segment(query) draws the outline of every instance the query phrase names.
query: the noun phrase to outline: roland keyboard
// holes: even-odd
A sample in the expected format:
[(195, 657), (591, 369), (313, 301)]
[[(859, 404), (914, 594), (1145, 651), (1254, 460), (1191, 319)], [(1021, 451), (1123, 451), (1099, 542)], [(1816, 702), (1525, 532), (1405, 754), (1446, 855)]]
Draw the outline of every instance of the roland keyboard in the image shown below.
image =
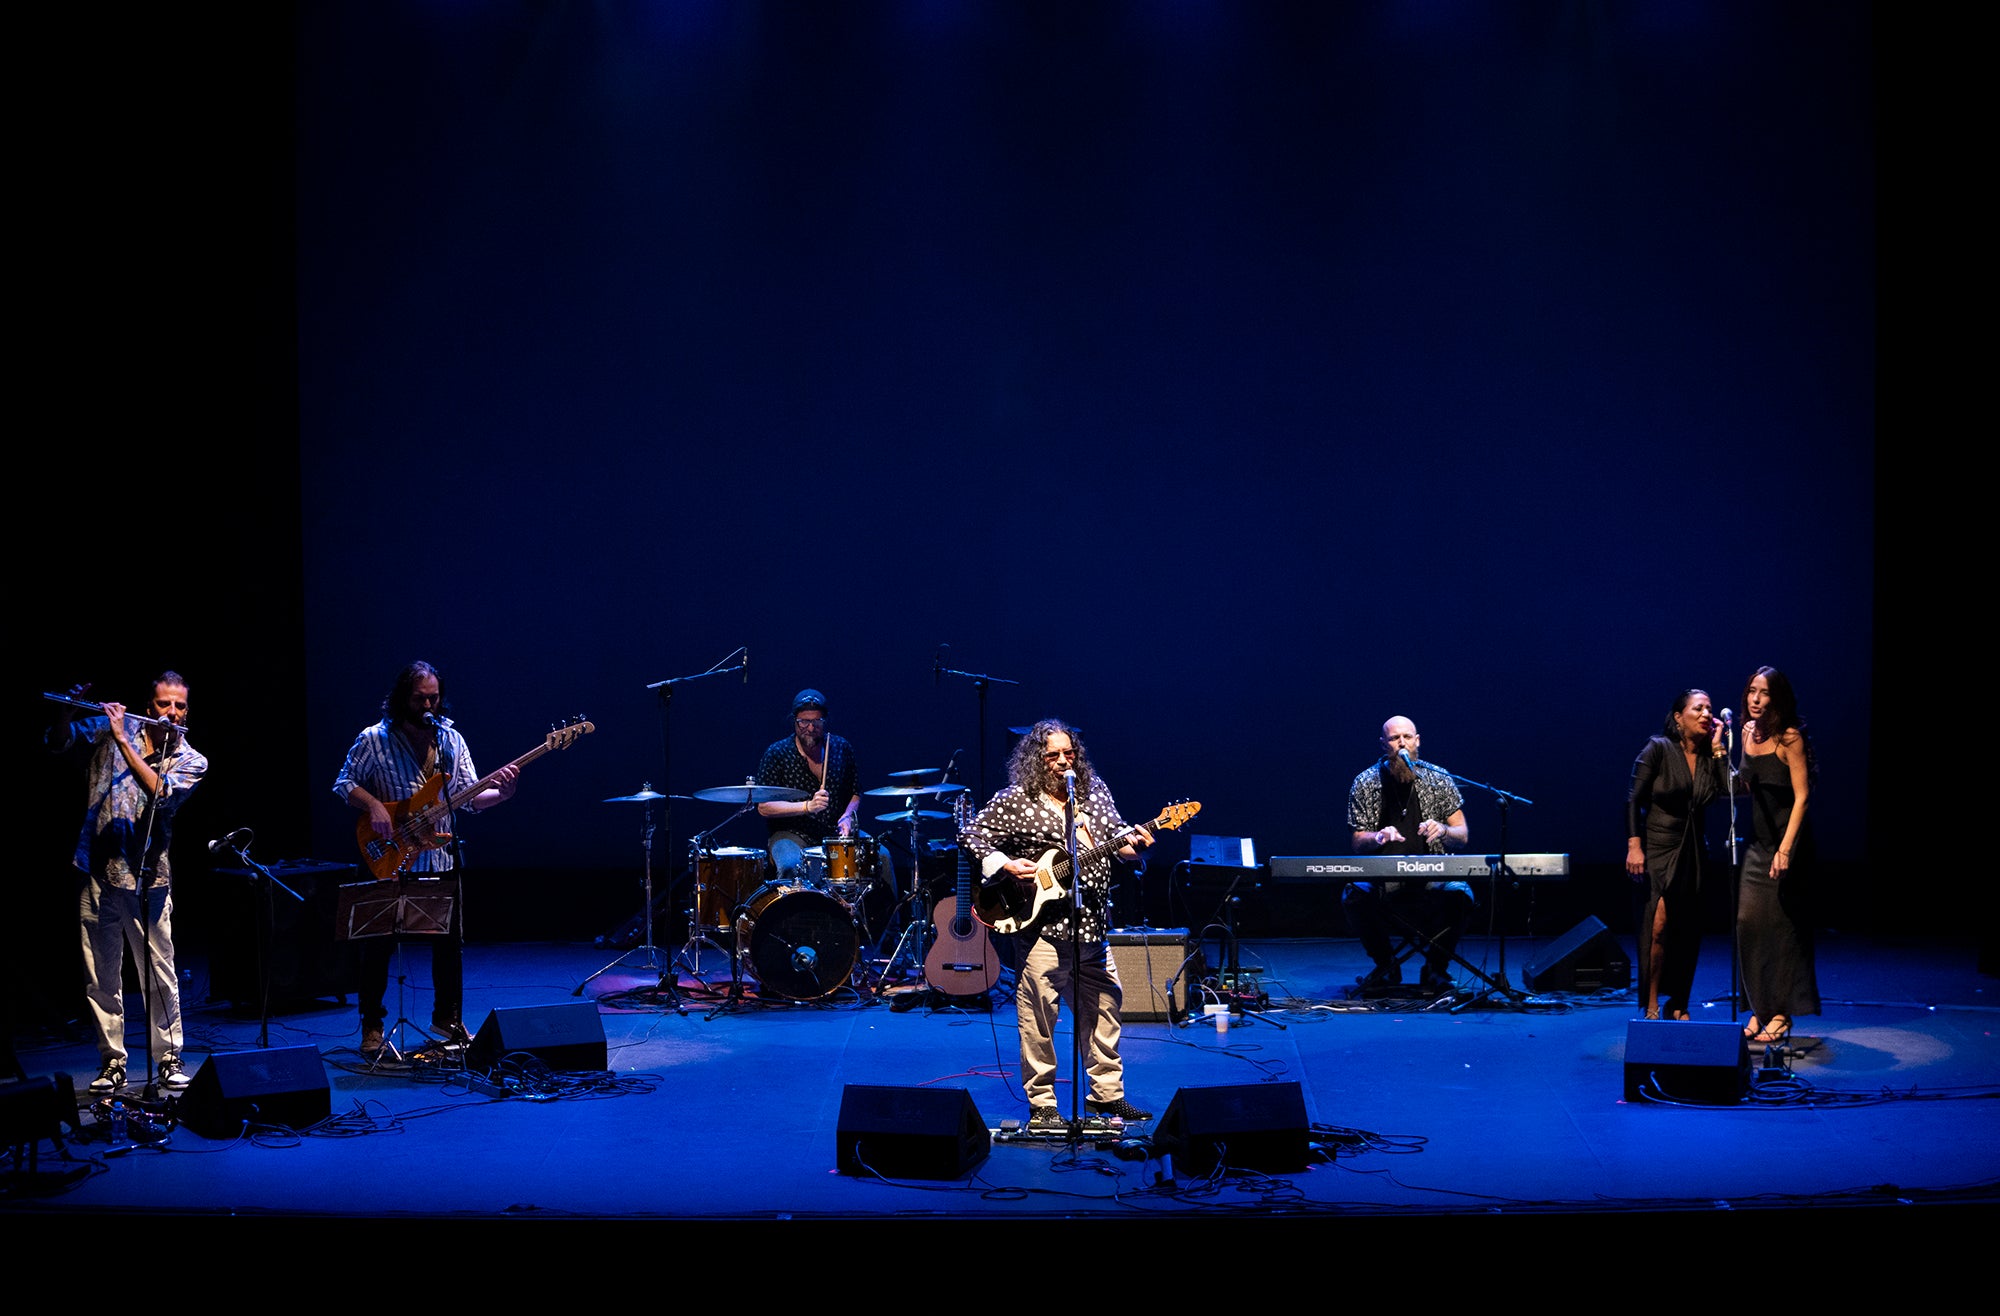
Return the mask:
[[(1324, 878), (1339, 881), (1419, 881), (1490, 880), (1501, 856), (1489, 854), (1400, 855), (1271, 856), (1268, 862), (1272, 878)], [(1505, 855), (1507, 876), (1516, 881), (1565, 881), (1569, 875), (1569, 855), (1560, 853), (1525, 853)]]

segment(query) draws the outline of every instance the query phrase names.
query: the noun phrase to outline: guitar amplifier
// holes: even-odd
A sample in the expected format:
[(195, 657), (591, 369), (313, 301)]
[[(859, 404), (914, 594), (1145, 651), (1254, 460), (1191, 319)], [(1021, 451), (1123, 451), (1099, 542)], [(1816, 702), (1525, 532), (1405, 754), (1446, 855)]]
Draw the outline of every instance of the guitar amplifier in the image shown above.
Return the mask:
[(1187, 983), (1191, 976), (1200, 976), (1197, 968), (1182, 966), (1188, 955), (1188, 930), (1184, 927), (1157, 929), (1113, 929), (1106, 935), (1123, 992), (1122, 1019), (1126, 1022), (1173, 1022), (1187, 1015)]
[(333, 937), (341, 885), (355, 882), (361, 870), (354, 864), (299, 860), (271, 862), (268, 870), (300, 898), (275, 890), (269, 894), (268, 917), (252, 871), (238, 866), (217, 866), (212, 872), (225, 893), (218, 916), (219, 930), (211, 955), (211, 998), (228, 1000), (254, 1016), (262, 996), (257, 949), (268, 931), (268, 968), (272, 1012), (286, 1012), (326, 998), (345, 999), (356, 987), (355, 957), (348, 946)]

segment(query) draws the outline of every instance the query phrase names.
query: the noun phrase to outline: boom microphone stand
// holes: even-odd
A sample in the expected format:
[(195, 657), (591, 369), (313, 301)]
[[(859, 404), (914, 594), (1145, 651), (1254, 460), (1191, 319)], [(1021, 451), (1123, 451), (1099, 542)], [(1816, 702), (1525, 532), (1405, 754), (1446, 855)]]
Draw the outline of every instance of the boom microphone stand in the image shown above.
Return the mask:
[(1432, 764), (1432, 769), (1443, 773), (1457, 783), (1487, 792), (1495, 798), (1500, 810), (1500, 848), (1495, 856), (1489, 889), (1489, 938), (1498, 937), (1498, 966), (1496, 974), (1490, 975), (1472, 965), (1454, 950), (1452, 959), (1488, 984), (1484, 989), (1450, 1008), (1451, 1013), (1458, 1013), (1496, 993), (1501, 994), (1515, 1009), (1525, 1009), (1527, 995), (1507, 982), (1505, 925), (1500, 916), (1506, 884), (1511, 880), (1506, 863), (1510, 805), (1517, 803), (1532, 807), (1532, 801), (1498, 787), (1449, 772)]
[[(666, 678), (649, 684), (644, 688), (657, 694), (660, 709), (662, 744), (662, 783), (671, 793), (671, 709), (675, 687), (712, 676), (726, 675), (731, 672), (742, 672), (742, 682), (747, 685), (749, 656), (746, 644), (729, 654), (705, 671), (688, 676)], [(671, 831), (672, 794), (664, 802), (662, 823), (665, 854), (674, 854)], [(662, 975), (662, 986), (673, 976), (675, 971), (670, 964)], [(699, 950), (697, 946), (694, 971), (699, 978)], [(742, 662), (732, 667), (723, 666), (740, 655)]]
[(942, 662), (943, 652), (951, 646), (942, 643), (934, 657), (934, 683), (945, 674), (967, 678), (973, 682), (978, 702), (979, 788), (978, 797), (981, 802), (991, 799), (987, 787), (987, 698), (991, 684), (1020, 685), (1019, 681), (983, 673), (975, 673), (945, 667)]

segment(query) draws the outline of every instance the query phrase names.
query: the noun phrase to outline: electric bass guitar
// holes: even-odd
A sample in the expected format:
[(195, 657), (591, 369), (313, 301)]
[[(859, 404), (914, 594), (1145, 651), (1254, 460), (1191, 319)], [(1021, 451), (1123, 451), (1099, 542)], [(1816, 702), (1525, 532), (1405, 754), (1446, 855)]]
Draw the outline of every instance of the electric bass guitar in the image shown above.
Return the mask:
[[(938, 901), (933, 911), (935, 938), (924, 960), (924, 978), (930, 986), (951, 996), (979, 996), (993, 989), (1001, 968), (985, 926), (974, 917), (972, 906), (971, 861), (962, 846), (959, 850), (955, 895)], [(955, 811), (955, 829), (962, 833), (973, 817), (973, 807), (969, 792), (960, 792)]]
[[(392, 836), (386, 840), (375, 835), (370, 818), (364, 813), (357, 825), (357, 840), (366, 866), (377, 881), (395, 878), (422, 852), (440, 847), (450, 842), (449, 822), (455, 810), (495, 785), (502, 768), (454, 794), (443, 791), (447, 780), (443, 773), (433, 773), (412, 796), (404, 800), (384, 802), (392, 818)], [(579, 719), (550, 731), (542, 743), (505, 766), (519, 769), (550, 751), (566, 748), (580, 737), (595, 731), (592, 722)]]
[[(1069, 897), (1070, 867), (1068, 853), (1062, 849), (1049, 849), (1040, 856), (1035, 874), (1020, 878), (1003, 870), (994, 874), (975, 896), (975, 913), (984, 924), (1003, 934), (1029, 931), (1050, 914), (1050, 908)], [(1146, 823), (1129, 826), (1106, 842), (1079, 852), (1078, 861), (1086, 866), (1121, 849), (1141, 826), (1152, 832), (1175, 830), (1199, 813), (1202, 805), (1195, 801), (1181, 801), (1168, 805), (1159, 816)]]

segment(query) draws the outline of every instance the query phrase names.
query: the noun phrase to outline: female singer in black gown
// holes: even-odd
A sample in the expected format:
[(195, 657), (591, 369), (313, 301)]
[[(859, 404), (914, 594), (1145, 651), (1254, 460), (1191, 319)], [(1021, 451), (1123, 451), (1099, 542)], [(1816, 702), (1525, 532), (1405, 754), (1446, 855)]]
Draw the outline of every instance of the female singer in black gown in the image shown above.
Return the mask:
[(1743, 700), (1747, 716), (1740, 776), (1749, 796), (1754, 832), (1743, 862), (1738, 893), (1738, 933), (1744, 985), (1751, 1013), (1744, 1034), (1754, 1042), (1771, 1043), (1785, 1039), (1795, 1016), (1820, 1013), (1810, 928), (1804, 909), (1810, 840), (1805, 821), (1814, 765), (1790, 681), (1780, 670), (1761, 666), (1746, 684)]
[(1692, 689), (1681, 692), (1665, 722), (1664, 734), (1650, 739), (1634, 763), (1628, 799), (1628, 851), (1625, 868), (1635, 882), (1647, 882), (1647, 893), (1637, 939), (1644, 1017), (1686, 1020), (1701, 934), (1700, 887), (1705, 864), (1703, 831), (1707, 804), (1727, 794), (1722, 745), (1715, 737), (1712, 704), (1707, 692)]

